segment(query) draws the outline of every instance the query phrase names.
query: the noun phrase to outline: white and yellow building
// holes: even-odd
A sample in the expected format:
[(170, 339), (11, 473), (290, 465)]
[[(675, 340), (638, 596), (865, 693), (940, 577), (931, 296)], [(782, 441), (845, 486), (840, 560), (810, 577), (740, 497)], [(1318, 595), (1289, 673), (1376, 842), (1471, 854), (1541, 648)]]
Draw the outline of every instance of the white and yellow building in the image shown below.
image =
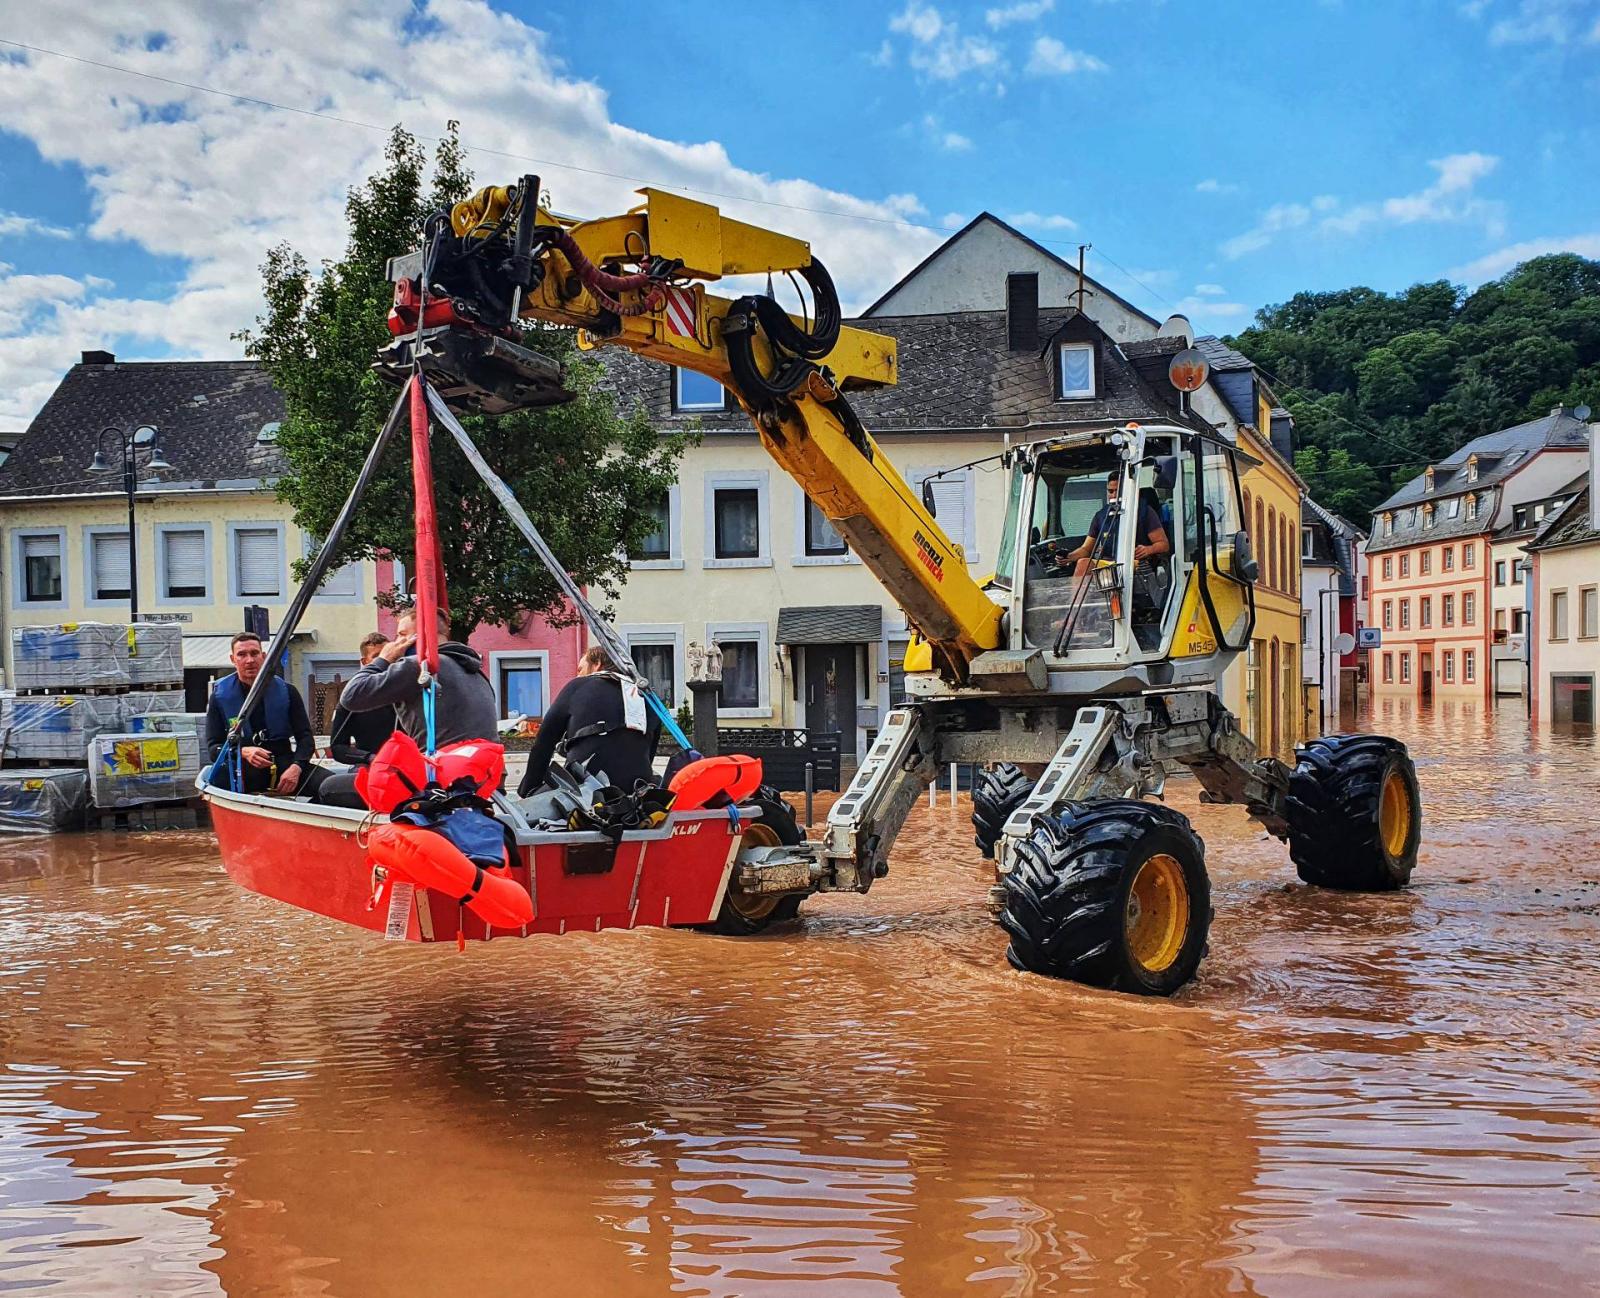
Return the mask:
[[(255, 362), (117, 362), (109, 352), (88, 352), (71, 368), (0, 470), (0, 550), (5, 666), (9, 678), (12, 628), (80, 621), (128, 622), (135, 557), (140, 617), (182, 623), (188, 708), (203, 708), (210, 679), (228, 668), (228, 638), (245, 627), (246, 608), (261, 607), (275, 628), (296, 588), (290, 565), (313, 547), (271, 487), (282, 462), (273, 441), (284, 411), (280, 396)], [(351, 564), (329, 576), (292, 643), (288, 674), (312, 703), (311, 683), (352, 674), (360, 638), (377, 626), (375, 564)], [(149, 442), (139, 438), (132, 552), (119, 446), (124, 434), (150, 427), (170, 469), (151, 471)], [(105, 450), (111, 472), (90, 471), (106, 429)]]

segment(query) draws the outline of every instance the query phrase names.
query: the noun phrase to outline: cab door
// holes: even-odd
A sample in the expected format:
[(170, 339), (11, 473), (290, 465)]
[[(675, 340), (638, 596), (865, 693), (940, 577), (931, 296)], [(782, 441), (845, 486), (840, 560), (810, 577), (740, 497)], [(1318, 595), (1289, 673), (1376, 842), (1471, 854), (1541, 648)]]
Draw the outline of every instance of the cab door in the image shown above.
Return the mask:
[(1242, 521), (1242, 504), (1237, 449), (1217, 437), (1198, 434), (1188, 438), (1183, 459), (1184, 557), (1191, 565), (1171, 653), (1177, 659), (1245, 649), (1255, 622), (1254, 583), (1259, 572)]

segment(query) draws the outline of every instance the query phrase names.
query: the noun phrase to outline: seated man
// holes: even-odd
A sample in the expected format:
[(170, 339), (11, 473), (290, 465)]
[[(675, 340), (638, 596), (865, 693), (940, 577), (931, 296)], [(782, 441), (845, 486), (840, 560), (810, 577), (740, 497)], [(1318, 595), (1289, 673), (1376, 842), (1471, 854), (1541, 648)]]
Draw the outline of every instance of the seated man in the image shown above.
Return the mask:
[[(276, 675), (241, 726), (240, 735), (244, 792), (253, 793), (274, 792), (293, 795), (312, 770), (314, 739), (304, 702), (296, 688)], [(212, 764), (216, 762), (228, 734), (266, 660), (260, 637), (243, 631), (232, 638), (229, 657), (236, 671), (215, 681), (206, 714), (206, 738)], [(227, 784), (226, 776), (215, 782)]]
[(623, 678), (603, 647), (592, 646), (582, 655), (576, 677), (562, 689), (544, 716), (517, 793), (526, 798), (544, 784), (548, 767), (559, 743), (568, 758), (581, 762), (592, 773), (603, 773), (612, 785), (630, 792), (639, 781), (654, 782), (651, 764), (659, 729), (659, 719), (646, 707), (631, 678)]
[[(395, 639), (384, 644), (341, 691), (339, 709), (355, 714), (392, 709), (397, 726), (425, 749), (427, 739), (419, 661), (415, 653), (416, 613), (408, 609), (398, 617)], [(436, 680), (435, 747), (470, 739), (498, 740), (498, 711), (493, 688), (483, 674), (481, 657), (466, 644), (447, 639), (450, 624), (446, 612), (439, 610), (440, 661)], [(353, 772), (329, 775), (318, 788), (318, 800), (327, 804), (360, 808), (364, 804), (355, 789)]]
[[(1095, 560), (1114, 560), (1117, 556), (1118, 532), (1121, 517), (1108, 517), (1118, 499), (1121, 477), (1120, 472), (1112, 472), (1106, 479), (1107, 504), (1101, 507), (1094, 517), (1084, 541), (1077, 547), (1057, 554), (1056, 561), (1060, 567), (1073, 566), (1073, 576), (1081, 579), (1087, 576)], [(1147, 501), (1141, 500), (1137, 504), (1137, 529), (1133, 560), (1137, 563), (1171, 553), (1171, 545), (1158, 513)], [(1103, 530), (1106, 534), (1103, 545), (1098, 540)]]
[[(352, 712), (341, 703), (335, 710), (330, 729), (329, 755), (337, 761), (349, 765), (365, 765), (395, 730), (395, 713), (392, 706), (385, 706), (362, 712)], [(361, 667), (370, 664), (389, 640), (380, 632), (373, 631), (363, 638), (359, 647)]]

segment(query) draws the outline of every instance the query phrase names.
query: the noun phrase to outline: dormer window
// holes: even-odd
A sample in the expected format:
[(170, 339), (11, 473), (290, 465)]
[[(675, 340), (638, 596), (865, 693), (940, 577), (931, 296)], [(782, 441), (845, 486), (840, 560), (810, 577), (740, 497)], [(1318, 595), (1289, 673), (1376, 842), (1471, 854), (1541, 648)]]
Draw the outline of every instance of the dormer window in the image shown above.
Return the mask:
[(1385, 513), (1382, 518), (1383, 532), (1384, 536), (1392, 536), (1394, 528), (1394, 517), (1392, 513)]
[(1094, 344), (1062, 342), (1057, 346), (1058, 380), (1058, 400), (1091, 399), (1096, 396), (1095, 351)]
[(1435, 474), (1433, 466), (1429, 466), (1425, 471), (1425, 491), (1429, 493), (1433, 492), (1435, 487)]
[(1469, 494), (1466, 498), (1466, 516), (1469, 520), (1477, 518), (1477, 496)]
[(1455, 519), (1459, 517), (1461, 509), (1461, 497), (1452, 497), (1448, 503), (1448, 518)]
[(1430, 529), (1434, 527), (1435, 523), (1435, 511), (1433, 505), (1430, 503), (1423, 507), (1423, 520), (1425, 529)]
[(1476, 454), (1472, 454), (1467, 461), (1467, 482), (1475, 482), (1478, 480), (1478, 458)]
[(728, 409), (727, 394), (721, 383), (711, 377), (679, 367), (674, 373), (673, 406), (674, 412), (720, 412)]

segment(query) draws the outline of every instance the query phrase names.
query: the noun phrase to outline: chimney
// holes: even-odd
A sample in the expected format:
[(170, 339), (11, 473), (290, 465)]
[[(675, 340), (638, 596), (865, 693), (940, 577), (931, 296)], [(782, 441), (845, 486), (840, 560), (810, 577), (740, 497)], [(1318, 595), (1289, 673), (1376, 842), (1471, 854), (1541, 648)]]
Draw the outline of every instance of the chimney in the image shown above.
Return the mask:
[(1035, 351), (1038, 347), (1038, 276), (1036, 272), (1008, 274), (1006, 281), (1007, 325), (1008, 351)]
[(115, 363), (115, 355), (109, 351), (99, 350), (86, 350), (81, 353), (81, 365), (110, 365)]

